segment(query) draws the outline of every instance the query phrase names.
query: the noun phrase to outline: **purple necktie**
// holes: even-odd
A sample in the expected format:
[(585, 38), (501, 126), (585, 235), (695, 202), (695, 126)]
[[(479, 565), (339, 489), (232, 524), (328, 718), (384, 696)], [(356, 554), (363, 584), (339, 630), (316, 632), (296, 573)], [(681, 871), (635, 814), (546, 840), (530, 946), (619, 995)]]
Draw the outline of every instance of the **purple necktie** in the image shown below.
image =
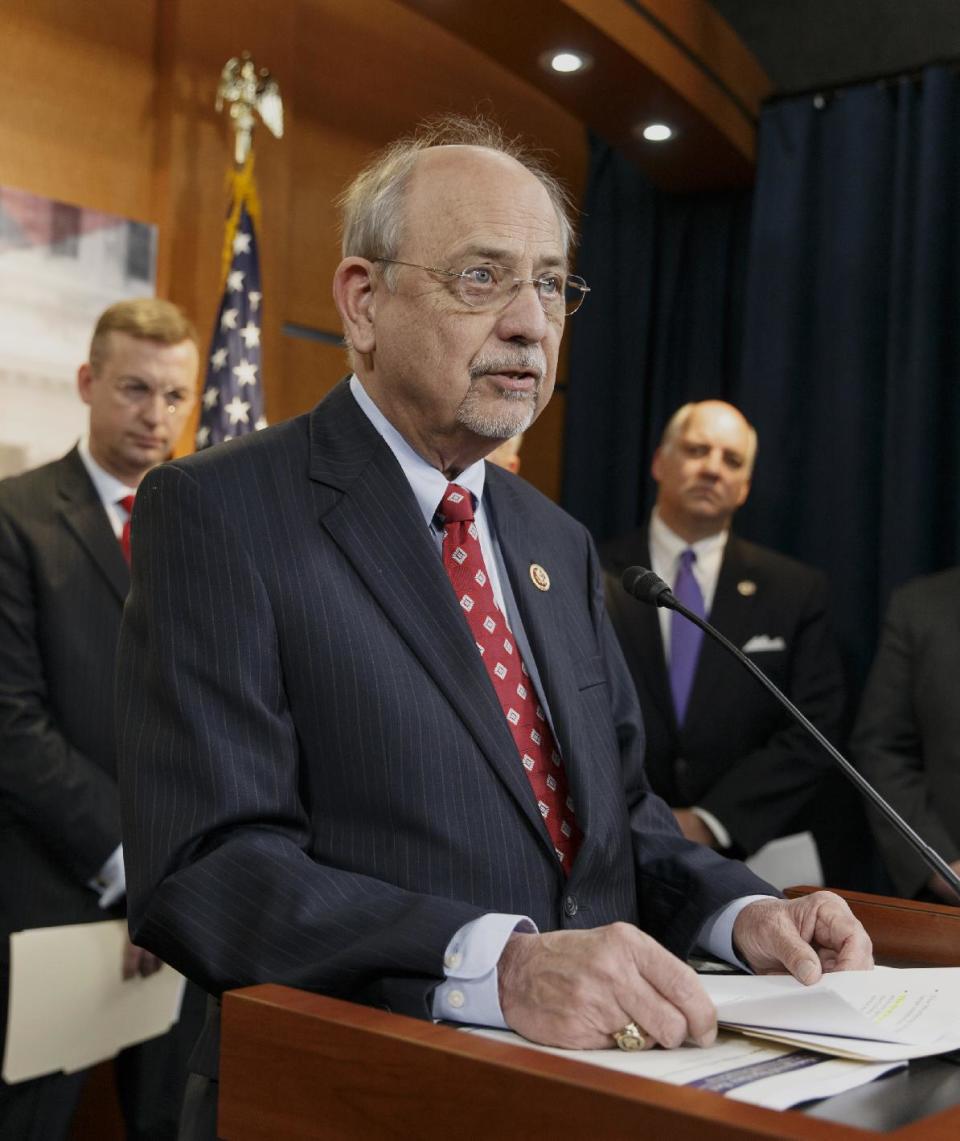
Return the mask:
[[(687, 619), (675, 611), (671, 615), (670, 650), (670, 682), (678, 726), (683, 724), (696, 670), (703, 632)], [(693, 572), (693, 564), (697, 556), (692, 549), (688, 548), (682, 552), (673, 591), (677, 599), (691, 611), (700, 617), (705, 617), (704, 598)]]

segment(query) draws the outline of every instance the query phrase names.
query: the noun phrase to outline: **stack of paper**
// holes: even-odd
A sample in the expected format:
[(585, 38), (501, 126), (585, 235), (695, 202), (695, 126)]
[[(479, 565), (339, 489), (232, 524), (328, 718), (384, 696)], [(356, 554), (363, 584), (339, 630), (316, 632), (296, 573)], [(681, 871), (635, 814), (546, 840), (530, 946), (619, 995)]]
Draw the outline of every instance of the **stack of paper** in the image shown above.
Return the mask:
[(684, 1046), (674, 1050), (648, 1050), (633, 1052), (608, 1049), (578, 1051), (539, 1046), (509, 1031), (471, 1029), (466, 1032), (498, 1041), (523, 1046), (624, 1073), (677, 1085), (713, 1091), (737, 1100), (774, 1109), (786, 1109), (804, 1102), (831, 1096), (867, 1083), (893, 1070), (903, 1068), (904, 1062), (868, 1063), (844, 1060), (730, 1034), (720, 1034), (712, 1047)]
[(719, 1092), (738, 1100), (779, 1109), (844, 1092), (906, 1065), (906, 1060), (960, 1049), (960, 968), (877, 969), (870, 971), (830, 973), (810, 988), (787, 976), (701, 974), (701, 982), (717, 1007), (719, 1024), (739, 1034), (721, 1033), (715, 1045), (704, 1049), (686, 1045), (676, 1050), (650, 1050), (627, 1053), (615, 1049), (574, 1051), (537, 1046), (508, 1031), (474, 1030), (470, 1032), (639, 1076)]
[(702, 983), (716, 1005), (720, 1024), (747, 1034), (840, 1057), (873, 1061), (905, 1060), (949, 1052), (960, 1048), (960, 1024), (956, 1015), (960, 1005), (960, 968), (924, 968), (900, 969), (879, 967), (871, 971), (849, 971), (826, 975), (813, 987), (805, 987), (790, 976), (748, 976), (714, 975), (701, 977)]

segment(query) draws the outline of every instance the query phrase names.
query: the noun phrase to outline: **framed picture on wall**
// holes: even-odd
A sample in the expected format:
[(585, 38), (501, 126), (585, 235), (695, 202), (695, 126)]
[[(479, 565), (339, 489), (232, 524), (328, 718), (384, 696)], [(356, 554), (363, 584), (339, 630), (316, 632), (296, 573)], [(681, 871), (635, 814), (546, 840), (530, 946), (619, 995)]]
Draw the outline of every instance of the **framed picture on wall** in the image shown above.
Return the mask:
[(0, 478), (30, 468), (63, 454), (83, 433), (87, 417), (76, 391), (76, 370), (86, 359), (93, 326), (100, 313), (114, 301), (155, 294), (157, 227), (50, 199), (17, 189), (0, 186)]

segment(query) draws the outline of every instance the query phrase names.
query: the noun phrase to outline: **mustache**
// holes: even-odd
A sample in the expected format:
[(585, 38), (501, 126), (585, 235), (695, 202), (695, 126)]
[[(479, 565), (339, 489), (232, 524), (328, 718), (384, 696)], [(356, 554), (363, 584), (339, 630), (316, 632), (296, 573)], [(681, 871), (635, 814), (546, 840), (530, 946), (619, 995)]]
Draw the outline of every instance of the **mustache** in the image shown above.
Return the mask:
[(540, 382), (547, 371), (547, 363), (544, 351), (538, 347), (530, 347), (511, 353), (505, 353), (494, 356), (480, 356), (470, 365), (469, 374), (472, 381), (485, 375), (508, 372), (526, 372), (534, 376)]

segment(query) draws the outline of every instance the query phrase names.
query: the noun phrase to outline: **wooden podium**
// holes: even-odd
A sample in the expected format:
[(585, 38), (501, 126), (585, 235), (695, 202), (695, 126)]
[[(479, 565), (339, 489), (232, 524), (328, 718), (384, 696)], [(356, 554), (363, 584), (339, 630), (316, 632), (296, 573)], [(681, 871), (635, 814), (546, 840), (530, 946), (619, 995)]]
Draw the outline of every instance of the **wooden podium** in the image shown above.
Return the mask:
[[(291, 1141), (301, 1138), (407, 1139), (449, 1141), (453, 1138), (567, 1138), (689, 1141), (767, 1138), (771, 1141), (850, 1141), (884, 1137), (896, 1141), (956, 1141), (960, 1136), (960, 1079), (955, 1104), (902, 1127), (883, 1132), (831, 1122), (793, 1111), (774, 1111), (731, 1101), (717, 1094), (638, 1078), (518, 1046), (500, 1045), (450, 1028), (275, 985), (264, 985), (227, 993), (223, 999), (219, 1133), (227, 1141)], [(873, 937), (878, 960), (891, 964), (960, 965), (960, 908), (920, 904), (855, 893), (843, 893)], [(814, 889), (796, 888), (789, 895)]]

